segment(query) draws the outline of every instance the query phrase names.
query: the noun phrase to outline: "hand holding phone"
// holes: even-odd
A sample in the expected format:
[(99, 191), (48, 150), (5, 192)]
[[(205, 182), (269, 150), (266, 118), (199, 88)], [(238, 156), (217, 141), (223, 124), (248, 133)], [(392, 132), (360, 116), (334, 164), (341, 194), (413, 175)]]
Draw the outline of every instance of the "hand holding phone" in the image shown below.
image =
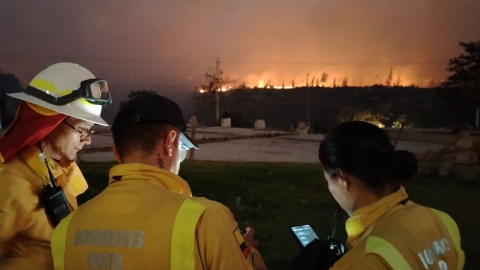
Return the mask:
[(296, 237), (297, 240), (302, 247), (305, 247), (315, 239), (320, 239), (311, 226), (307, 224), (308, 225), (304, 225), (294, 226), (290, 228), (292, 232)]
[(333, 247), (331, 239), (321, 240), (310, 225), (302, 225), (298, 226), (294, 226), (290, 228), (292, 232), (296, 237), (297, 241), (302, 246), (300, 253), (293, 258), (288, 269), (291, 270), (320, 269), (328, 269), (333, 266), (336, 261), (342, 256), (337, 253), (336, 247)]

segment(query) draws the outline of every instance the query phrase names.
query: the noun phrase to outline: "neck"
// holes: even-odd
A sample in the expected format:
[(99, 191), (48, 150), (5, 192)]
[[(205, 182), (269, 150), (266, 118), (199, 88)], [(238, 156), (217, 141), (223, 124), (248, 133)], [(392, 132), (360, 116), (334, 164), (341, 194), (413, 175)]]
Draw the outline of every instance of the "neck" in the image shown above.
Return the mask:
[(42, 140), (42, 141), (39, 142), (39, 144), (45, 156), (55, 160), (61, 160), (61, 155), (57, 153), (53, 150), (53, 147), (49, 144)]
[(382, 190), (378, 192), (379, 191), (373, 191), (369, 188), (363, 187), (365, 188), (360, 189), (356, 197), (358, 197), (357, 198), (354, 203), (352, 214), (356, 210), (363, 208), (375, 203), (385, 197), (393, 193), (398, 190), (398, 187), (388, 186)]
[(121, 162), (122, 164), (129, 163), (140, 163), (152, 166), (159, 167), (159, 168), (169, 170), (167, 165), (167, 158), (160, 154), (155, 153), (151, 155), (146, 155), (142, 153), (138, 152), (134, 152), (123, 158), (122, 158)]

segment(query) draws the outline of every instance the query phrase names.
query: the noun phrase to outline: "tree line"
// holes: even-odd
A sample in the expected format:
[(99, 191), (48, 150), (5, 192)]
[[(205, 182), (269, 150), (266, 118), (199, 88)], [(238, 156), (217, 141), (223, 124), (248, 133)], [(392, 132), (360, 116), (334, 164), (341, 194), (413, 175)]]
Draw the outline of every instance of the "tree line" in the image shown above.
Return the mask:
[[(433, 92), (426, 96), (422, 94), (420, 103), (425, 103), (424, 107), (428, 107), (431, 113), (425, 116), (413, 115), (408, 115), (409, 120), (417, 117), (416, 125), (422, 127), (446, 127), (467, 128), (477, 126), (477, 119), (476, 115), (480, 114), (480, 40), (475, 42), (459, 42), (464, 52), (450, 60), (447, 69), (451, 74), (443, 84), (433, 89)], [(204, 117), (204, 122), (218, 123), (218, 116), (222, 107), (222, 116), (235, 115), (239, 119), (247, 112), (240, 111), (240, 106), (233, 104), (229, 107), (221, 106), (222, 101), (227, 95), (234, 96), (233, 92), (243, 93), (242, 90), (248, 88), (242, 83), (237, 89), (233, 89), (226, 93), (221, 93), (220, 89), (225, 85), (232, 82), (219, 67), (219, 62), (217, 58), (217, 67), (204, 73), (205, 83), (197, 88), (205, 90), (206, 94), (200, 95), (197, 91), (194, 95), (197, 112), (201, 114), (209, 111), (208, 106), (216, 108), (210, 115)], [(340, 121), (355, 119), (371, 119), (379, 123), (392, 121), (391, 117), (392, 113), (388, 103), (379, 107), (366, 103), (343, 104), (339, 103), (335, 120)], [(331, 95), (343, 95), (342, 88), (358, 89), (365, 90), (365, 94), (377, 96), (388, 95), (386, 88), (399, 88), (398, 79), (395, 84), (391, 70), (385, 84), (368, 87), (350, 87), (348, 78), (338, 79), (334, 78), (333, 86), (339, 91), (333, 92), (327, 91), (328, 87), (322, 87), (330, 77), (325, 71), (319, 78), (306, 76), (306, 86), (297, 89), (300, 93), (304, 87), (323, 88)], [(18, 101), (6, 95), (23, 90), (19, 81), (13, 74), (0, 72), (0, 128), (7, 128), (13, 119)], [(131, 91), (128, 96), (129, 99), (139, 95), (157, 92), (153, 90), (142, 89)], [(303, 119), (303, 114), (310, 114), (299, 106), (299, 112), (293, 113)], [(274, 87), (270, 80), (265, 83), (266, 89)], [(275, 98), (276, 92), (264, 94), (269, 97)], [(311, 103), (311, 110), (315, 110), (317, 104)], [(319, 122), (329, 122), (330, 120), (320, 118)], [(246, 120), (236, 121), (245, 125)], [(406, 111), (400, 114), (405, 118)], [(416, 89), (411, 86), (404, 89)], [(310, 99), (308, 90), (306, 99)], [(417, 87), (418, 92), (423, 90)], [(296, 82), (292, 80), (292, 86)], [(281, 84), (285, 86), (285, 80)], [(414, 96), (415, 92), (409, 92)], [(209, 121), (213, 118), (217, 121)], [(287, 104), (289, 100), (284, 100)], [(202, 117), (198, 117), (201, 122)]]

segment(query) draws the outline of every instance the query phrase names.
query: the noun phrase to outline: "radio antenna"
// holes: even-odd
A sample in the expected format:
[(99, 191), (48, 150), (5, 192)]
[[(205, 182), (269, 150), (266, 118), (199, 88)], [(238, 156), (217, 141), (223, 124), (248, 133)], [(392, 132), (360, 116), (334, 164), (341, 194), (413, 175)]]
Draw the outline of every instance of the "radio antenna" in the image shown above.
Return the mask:
[(335, 235), (338, 219), (338, 215), (339, 211), (338, 207), (335, 212), (332, 224), (330, 231), (330, 233), (328, 237), (328, 239), (333, 239)]
[(56, 182), (56, 180), (53, 174), (50, 169), (50, 165), (49, 167), (48, 162), (42, 148), (41, 148), (40, 144), (36, 145), (38, 146), (41, 152), (42, 159), (43, 159), (46, 165), (48, 172), (50, 181), (52, 184), (53, 188), (57, 188), (58, 186)]

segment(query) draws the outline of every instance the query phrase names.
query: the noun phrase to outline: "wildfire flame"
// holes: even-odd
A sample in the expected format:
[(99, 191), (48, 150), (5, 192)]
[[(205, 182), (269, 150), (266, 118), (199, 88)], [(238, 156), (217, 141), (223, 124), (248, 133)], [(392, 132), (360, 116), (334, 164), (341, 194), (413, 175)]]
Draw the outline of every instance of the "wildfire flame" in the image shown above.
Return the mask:
[[(278, 79), (274, 81), (270, 79), (264, 79), (264, 76), (275, 77), (275, 74), (267, 73), (269, 74), (253, 75), (244, 77), (240, 80), (248, 87), (270, 89), (291, 89), (305, 87), (341, 87), (345, 84), (351, 87), (363, 87), (375, 85), (381, 85), (395, 87), (393, 86), (407, 87), (413, 85), (420, 87), (433, 87), (441, 84), (443, 80), (433, 78), (424, 80), (416, 81), (412, 80), (412, 74), (402, 75), (390, 75), (390, 79), (388, 81), (380, 78), (380, 76), (376, 76), (371, 78), (358, 79), (339, 76), (338, 74), (330, 74), (327, 80), (323, 82), (313, 76), (309, 78), (307, 83), (307, 77), (295, 77), (290, 81), (288, 79), (289, 85), (284, 83), (288, 81), (284, 79)], [(232, 89), (234, 87), (228, 85), (217, 89), (218, 92), (226, 92)], [(199, 89), (199, 93), (206, 93), (209, 91), (205, 89)]]
[[(258, 88), (273, 89), (291, 89), (296, 88), (307, 87), (307, 84), (305, 82), (293, 85), (266, 84), (265, 81), (267, 80), (261, 80), (257, 83), (252, 84)], [(329, 83), (324, 84), (322, 83), (312, 83), (314, 84), (308, 83), (308, 87), (327, 87), (342, 86), (343, 81), (337, 79), (334, 85), (334, 80), (330, 80)], [(410, 86), (415, 82), (407, 80), (403, 80), (399, 81), (392, 81), (390, 86), (398, 86), (405, 87)], [(353, 81), (351, 82), (347, 81), (349, 86), (365, 86), (377, 84), (381, 84), (386, 85), (385, 83), (379, 82), (372, 82), (368, 84), (366, 83)], [(433, 80), (433, 82), (437, 84), (443, 82), (443, 80)], [(432, 80), (426, 80), (427, 83), (431, 82)]]
[[(232, 86), (224, 86), (222, 87), (217, 89), (218, 92), (226, 92), (232, 89)], [(207, 90), (203, 89), (201, 89), (200, 88), (199, 93), (203, 93), (202, 94), (207, 92)]]
[(256, 88), (279, 89), (288, 89), (306, 87), (340, 87), (344, 85), (352, 87), (365, 87), (374, 85), (395, 86), (409, 86), (414, 85), (420, 87), (430, 87), (441, 83), (440, 79), (436, 78), (427, 78), (419, 79), (414, 70), (408, 69), (395, 68), (376, 73), (364, 71), (356, 73), (350, 75), (339, 70), (324, 71), (322, 70), (315, 70), (302, 74), (297, 72), (293, 73), (286, 73), (278, 74), (273, 71), (264, 71), (256, 73), (250, 73), (239, 77), (239, 81), (243, 82), (246, 86)]

